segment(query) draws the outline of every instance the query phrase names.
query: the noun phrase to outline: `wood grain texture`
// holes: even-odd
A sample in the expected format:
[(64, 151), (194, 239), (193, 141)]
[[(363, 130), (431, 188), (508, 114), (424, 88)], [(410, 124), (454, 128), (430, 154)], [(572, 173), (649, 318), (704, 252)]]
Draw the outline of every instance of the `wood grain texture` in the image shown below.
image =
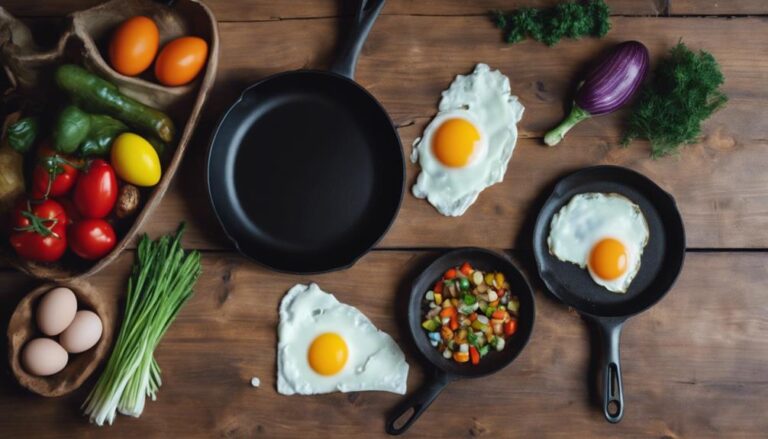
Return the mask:
[[(584, 321), (537, 290), (537, 321), (528, 347), (510, 367), (491, 377), (453, 383), (409, 432), (409, 437), (558, 437), (566, 424), (569, 437), (601, 437), (623, 435), (638, 437), (756, 437), (768, 430), (768, 418), (758, 415), (768, 410), (768, 301), (762, 290), (768, 274), (763, 254), (706, 254), (690, 253), (682, 277), (672, 292), (657, 306), (627, 323), (621, 343), (627, 409), (622, 424), (609, 425), (590, 401), (590, 336)], [(275, 388), (276, 309), (284, 292), (296, 282), (315, 281), (342, 301), (357, 307), (404, 347), (410, 365), (409, 392), (415, 390), (423, 376), (423, 368), (406, 341), (394, 314), (398, 291), (407, 287), (410, 268), (428, 262), (434, 253), (376, 251), (346, 272), (308, 278), (270, 273), (231, 254), (205, 255), (203, 275), (192, 298), (168, 333), (156, 353), (165, 381), (156, 402), (149, 402), (140, 421), (120, 416), (113, 427), (98, 430), (78, 415), (78, 408), (93, 380), (76, 393), (57, 399), (41, 399), (19, 389), (4, 372), (0, 389), (0, 411), (14, 415), (0, 417), (0, 429), (6, 437), (80, 437), (97, 433), (118, 437), (254, 437), (289, 438), (312, 432), (335, 438), (383, 437), (384, 416), (400, 399), (398, 395), (383, 393), (335, 394), (305, 397), (277, 395)], [(125, 253), (116, 264), (90, 280), (105, 294), (120, 294), (132, 257)], [(5, 285), (21, 283), (18, 275), (5, 274), (0, 299), (4, 310), (24, 293)], [(472, 412), (455, 410), (457, 401), (471, 401)], [(260, 377), (263, 386), (256, 390), (248, 384), (252, 376)]]
[[(400, 128), (405, 154), (409, 157), (412, 143), (435, 113), (439, 96), (457, 74), (470, 72), (477, 62), (485, 62), (509, 76), (513, 90), (527, 108), (520, 126), (521, 137), (503, 183), (485, 190), (465, 215), (459, 218), (443, 218), (426, 202), (409, 195), (418, 167), (407, 163), (407, 189), (402, 210), (392, 230), (380, 245), (386, 247), (432, 247), (474, 245), (508, 248), (527, 247), (528, 241), (519, 239), (527, 221), (536, 214), (538, 199), (559, 176), (584, 166), (603, 164), (626, 165), (651, 177), (678, 199), (687, 227), (690, 248), (768, 247), (768, 235), (760, 232), (768, 226), (768, 176), (763, 170), (768, 164), (768, 137), (765, 122), (768, 118), (768, 42), (751, 37), (756, 33), (768, 33), (768, 22), (760, 19), (685, 19), (617, 18), (617, 30), (605, 41), (589, 40), (565, 42), (553, 49), (531, 42), (509, 47), (495, 39), (495, 29), (481, 17), (386, 17), (376, 24), (357, 70), (357, 79), (379, 98)], [(646, 143), (636, 141), (628, 150), (617, 147), (623, 113), (592, 119), (573, 129), (561, 145), (547, 150), (538, 138), (564, 115), (566, 99), (575, 85), (577, 72), (613, 43), (634, 37), (645, 42), (657, 58), (682, 36), (691, 47), (709, 49), (721, 63), (726, 79), (725, 90), (731, 101), (705, 124), (702, 143), (684, 149), (680, 156), (651, 161)], [(204, 187), (200, 183), (209, 136), (223, 111), (248, 84), (269, 74), (289, 69), (325, 67), (334, 46), (336, 19), (221, 24), (222, 44), (219, 78), (179, 176), (148, 225), (148, 231), (172, 230), (181, 217), (190, 221), (189, 242), (201, 248), (230, 248), (209, 208)], [(258, 40), (258, 56), (242, 56), (252, 50)]]
[(764, 15), (768, 14), (768, 2), (761, 0), (671, 0), (670, 5), (670, 13), (676, 15)]
[[(240, 0), (210, 0), (205, 2), (214, 12), (220, 21), (257, 21), (325, 17), (337, 16), (346, 12), (341, 0), (261, 0), (257, 3)], [(383, 14), (392, 15), (485, 15), (491, 10), (508, 10), (524, 6), (543, 7), (557, 4), (561, 0), (472, 0), (388, 0)], [(63, 15), (90, 5), (97, 5), (103, 0), (68, 0), (46, 1), (5, 0), (2, 5), (15, 14), (32, 17)], [(658, 15), (664, 13), (666, 0), (608, 0), (612, 13), (618, 15)]]

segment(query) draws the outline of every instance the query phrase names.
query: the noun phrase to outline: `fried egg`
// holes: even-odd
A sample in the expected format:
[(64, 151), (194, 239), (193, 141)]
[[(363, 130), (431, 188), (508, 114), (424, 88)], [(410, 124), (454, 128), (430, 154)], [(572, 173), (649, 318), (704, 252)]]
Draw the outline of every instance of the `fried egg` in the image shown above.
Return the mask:
[(352, 306), (341, 303), (331, 294), (325, 292), (316, 284), (307, 285), (297, 284), (288, 291), (281, 302), (279, 312), (280, 322), (278, 328), (278, 371), (277, 388), (279, 393), (286, 395), (300, 394), (304, 395), (330, 393), (336, 391), (344, 392), (365, 391), (385, 391), (405, 395), (409, 367), (401, 350), (389, 335), (377, 329), (365, 315)]
[(448, 89), (443, 91), (438, 113), (425, 129), (423, 135), (414, 141), (411, 159), (413, 163), (419, 163), (421, 171), (412, 190), (414, 196), (421, 199), (425, 198), (442, 214), (448, 216), (461, 216), (473, 204), (482, 190), (494, 184), (502, 181), (515, 147), (517, 136), (516, 123), (521, 119), (524, 109), (516, 96), (511, 95), (509, 79), (498, 70), (491, 71), (487, 64), (478, 64), (471, 75), (458, 75)]
[(551, 222), (548, 243), (550, 253), (562, 261), (574, 263), (582, 268), (586, 268), (594, 281), (611, 292), (625, 293), (640, 269), (642, 253), (649, 239), (649, 230), (647, 222), (639, 206), (624, 196), (613, 193), (583, 193), (575, 196), (555, 214)]

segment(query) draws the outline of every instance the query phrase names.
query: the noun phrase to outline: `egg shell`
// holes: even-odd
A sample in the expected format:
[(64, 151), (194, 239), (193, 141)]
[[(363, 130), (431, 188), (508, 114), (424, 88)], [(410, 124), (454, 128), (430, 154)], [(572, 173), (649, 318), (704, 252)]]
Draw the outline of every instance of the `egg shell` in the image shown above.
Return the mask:
[(192, 81), (199, 74), (206, 62), (208, 53), (208, 46), (206, 41), (198, 37), (188, 36), (178, 38), (166, 44), (158, 55), (155, 64), (155, 76), (161, 84), (168, 86), (179, 86), (184, 85)]
[(68, 355), (65, 349), (53, 340), (48, 338), (39, 338), (29, 341), (25, 346), (21, 355), (21, 362), (26, 371), (37, 376), (49, 376), (57, 373), (64, 369), (68, 361)]
[(82, 310), (77, 312), (72, 324), (60, 335), (59, 340), (62, 347), (68, 352), (74, 354), (83, 352), (91, 348), (96, 345), (101, 337), (103, 328), (101, 320), (94, 312), (87, 310)]
[(125, 21), (116, 28), (110, 42), (108, 54), (111, 66), (122, 75), (133, 76), (138, 75), (150, 67), (159, 47), (159, 29), (153, 20), (144, 16), (136, 16)]
[(63, 287), (53, 289), (42, 297), (38, 306), (36, 314), (36, 321), (39, 328), (43, 334), (50, 336), (55, 336), (63, 332), (72, 322), (77, 311), (77, 299), (74, 293), (71, 289)]

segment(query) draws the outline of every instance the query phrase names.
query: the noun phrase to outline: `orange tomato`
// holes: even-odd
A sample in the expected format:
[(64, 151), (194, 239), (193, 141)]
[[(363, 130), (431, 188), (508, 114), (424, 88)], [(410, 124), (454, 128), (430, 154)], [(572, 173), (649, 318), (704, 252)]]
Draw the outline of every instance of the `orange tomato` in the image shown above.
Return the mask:
[(137, 16), (124, 21), (115, 31), (110, 42), (108, 54), (110, 63), (115, 70), (124, 75), (135, 76), (143, 72), (152, 64), (159, 46), (159, 32), (157, 26), (153, 20), (144, 16)]
[(203, 39), (196, 37), (182, 37), (174, 40), (165, 45), (158, 56), (155, 65), (155, 75), (159, 82), (167, 86), (177, 86), (186, 84), (193, 80), (199, 73), (206, 62), (208, 49), (207, 43)]

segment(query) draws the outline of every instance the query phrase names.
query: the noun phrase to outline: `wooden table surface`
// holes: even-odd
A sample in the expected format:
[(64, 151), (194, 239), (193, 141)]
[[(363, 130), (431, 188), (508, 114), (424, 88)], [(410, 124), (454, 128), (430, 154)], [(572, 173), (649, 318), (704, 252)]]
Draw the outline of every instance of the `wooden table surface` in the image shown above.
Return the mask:
[[(18, 387), (5, 363), (0, 368), (0, 437), (298, 437), (310, 434), (337, 438), (384, 437), (384, 416), (402, 397), (375, 392), (304, 397), (278, 395), (275, 389), (276, 308), (284, 292), (295, 283), (315, 281), (343, 301), (359, 308), (379, 327), (401, 342), (405, 335), (394, 313), (395, 301), (412, 275), (412, 269), (450, 247), (473, 245), (508, 252), (525, 267), (536, 288), (537, 318), (533, 336), (526, 350), (510, 367), (491, 377), (453, 383), (409, 432), (410, 437), (693, 437), (766, 437), (768, 430), (768, 184), (768, 2), (761, 0), (612, 0), (612, 30), (603, 40), (564, 41), (552, 49), (532, 41), (507, 46), (487, 17), (487, 10), (556, 3), (552, 0), (389, 0), (370, 36), (359, 62), (356, 79), (380, 100), (400, 129), (406, 157), (413, 141), (434, 114), (440, 94), (457, 74), (469, 73), (478, 61), (505, 72), (526, 109), (516, 150), (503, 182), (486, 190), (462, 218), (446, 218), (408, 192), (396, 223), (378, 247), (345, 272), (306, 277), (271, 273), (237, 255), (222, 234), (210, 210), (202, 182), (203, 157), (212, 126), (245, 85), (276, 71), (327, 66), (335, 44), (341, 8), (335, 0), (210, 0), (209, 4), (220, 21), (221, 55), (217, 84), (178, 176), (145, 229), (149, 234), (170, 233), (182, 219), (189, 223), (185, 246), (203, 250), (204, 274), (190, 303), (184, 308), (156, 352), (164, 380), (157, 402), (149, 402), (140, 420), (119, 417), (114, 426), (98, 429), (80, 415), (79, 407), (95, 379), (66, 397), (45, 400)], [(543, 195), (558, 177), (583, 166), (614, 163), (643, 172), (676, 197), (685, 221), (689, 247), (684, 271), (671, 293), (655, 307), (628, 322), (621, 342), (626, 406), (624, 419), (618, 426), (606, 423), (597, 404), (590, 356), (596, 344), (582, 318), (546, 295), (531, 266), (529, 226)], [(655, 60), (682, 38), (691, 47), (709, 50), (721, 64), (730, 102), (706, 123), (701, 142), (684, 149), (678, 157), (650, 160), (647, 143), (637, 142), (625, 150), (617, 146), (623, 113), (582, 122), (556, 150), (542, 147), (541, 136), (563, 116), (565, 99), (579, 70), (609, 45), (632, 38), (644, 42)], [(99, 0), (2, 0), (10, 12), (32, 19), (48, 18), (97, 4)], [(0, 268), (0, 325), (4, 328), (14, 306), (37, 282), (7, 268)], [(127, 251), (115, 264), (89, 280), (105, 294), (121, 297), (134, 251)], [(425, 369), (406, 343), (402, 343), (410, 366), (409, 391), (421, 383)], [(412, 186), (418, 170), (408, 163), (407, 186)], [(248, 385), (254, 375), (263, 382), (257, 390)]]

